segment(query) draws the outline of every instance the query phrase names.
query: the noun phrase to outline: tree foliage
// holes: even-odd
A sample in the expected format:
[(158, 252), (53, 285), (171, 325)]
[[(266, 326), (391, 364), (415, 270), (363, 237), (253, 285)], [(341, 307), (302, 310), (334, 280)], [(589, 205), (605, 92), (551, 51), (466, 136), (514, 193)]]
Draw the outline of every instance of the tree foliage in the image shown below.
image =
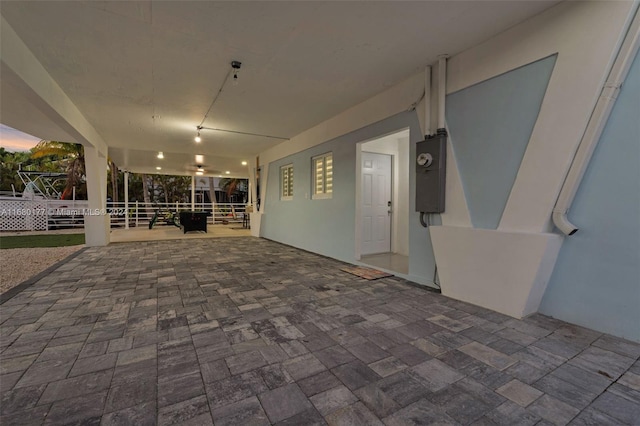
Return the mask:
[(72, 199), (74, 186), (75, 188), (76, 198), (82, 199), (86, 197), (86, 177), (84, 151), (83, 146), (79, 144), (42, 140), (31, 150), (31, 158), (36, 159), (48, 157), (51, 163), (58, 164), (61, 169), (67, 173), (66, 184), (61, 195), (63, 199)]

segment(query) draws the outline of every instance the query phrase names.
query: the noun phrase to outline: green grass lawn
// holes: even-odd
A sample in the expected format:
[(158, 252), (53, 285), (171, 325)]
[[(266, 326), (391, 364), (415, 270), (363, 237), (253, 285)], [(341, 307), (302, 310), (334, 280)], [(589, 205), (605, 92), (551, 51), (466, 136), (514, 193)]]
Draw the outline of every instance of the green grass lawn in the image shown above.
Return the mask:
[(82, 234), (64, 234), (42, 235), (5, 236), (0, 236), (0, 249), (23, 248), (48, 247), (58, 247), (85, 244), (85, 235), (81, 233)]

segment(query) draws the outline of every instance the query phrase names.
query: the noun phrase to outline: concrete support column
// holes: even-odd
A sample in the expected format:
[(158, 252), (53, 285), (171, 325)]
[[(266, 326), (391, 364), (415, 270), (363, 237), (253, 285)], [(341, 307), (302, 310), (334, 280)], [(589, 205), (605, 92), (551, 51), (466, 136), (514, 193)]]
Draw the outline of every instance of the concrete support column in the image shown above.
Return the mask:
[(85, 228), (85, 242), (87, 246), (105, 246), (109, 244), (109, 232), (110, 230), (109, 217), (106, 213), (107, 166), (107, 160), (106, 156), (101, 154), (94, 147), (86, 146), (84, 148), (88, 198), (88, 213), (84, 216)]
[(191, 176), (191, 211), (195, 211), (195, 176)]
[(125, 229), (129, 229), (129, 193), (128, 188), (129, 172), (125, 170), (124, 177), (124, 199), (125, 207), (124, 205), (125, 213)]

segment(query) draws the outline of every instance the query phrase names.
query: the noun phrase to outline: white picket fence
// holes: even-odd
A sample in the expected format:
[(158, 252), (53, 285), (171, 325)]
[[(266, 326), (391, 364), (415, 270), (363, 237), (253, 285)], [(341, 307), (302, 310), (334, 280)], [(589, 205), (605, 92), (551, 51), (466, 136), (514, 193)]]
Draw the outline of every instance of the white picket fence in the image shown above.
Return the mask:
[[(88, 209), (88, 202), (84, 200), (64, 200), (30, 199), (15, 197), (0, 197), (0, 231), (44, 231), (63, 228), (84, 228), (84, 216), (109, 214), (111, 227), (117, 228), (148, 226), (156, 211), (160, 213), (156, 224), (160, 226), (167, 224), (165, 218), (180, 211), (192, 211), (192, 203), (156, 203), (130, 202), (126, 207), (124, 202), (109, 202), (105, 211), (95, 211)], [(206, 211), (211, 213), (208, 219), (209, 224), (222, 223), (243, 222), (246, 214), (246, 205), (239, 203), (196, 203), (194, 207), (195, 211)]]

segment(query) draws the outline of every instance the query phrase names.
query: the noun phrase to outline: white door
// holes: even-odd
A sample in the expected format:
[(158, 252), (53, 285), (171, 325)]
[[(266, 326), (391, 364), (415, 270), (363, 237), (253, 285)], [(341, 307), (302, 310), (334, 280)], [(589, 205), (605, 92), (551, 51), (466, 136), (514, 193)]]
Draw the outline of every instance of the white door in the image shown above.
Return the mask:
[(361, 158), (362, 164), (362, 198), (361, 202), (362, 220), (362, 235), (361, 254), (385, 253), (391, 251), (391, 216), (392, 212), (391, 199), (391, 169), (392, 159), (390, 155), (362, 152)]

